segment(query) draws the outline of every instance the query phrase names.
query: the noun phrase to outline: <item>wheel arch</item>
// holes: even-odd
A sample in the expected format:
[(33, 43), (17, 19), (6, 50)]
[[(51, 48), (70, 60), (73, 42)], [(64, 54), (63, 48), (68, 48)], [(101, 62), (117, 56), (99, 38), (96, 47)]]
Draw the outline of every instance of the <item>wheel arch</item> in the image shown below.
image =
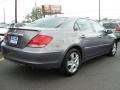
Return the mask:
[(118, 43), (118, 39), (116, 39), (114, 40), (117, 45)]
[(81, 47), (82, 46), (77, 45), (73, 45), (71, 46), (65, 51), (64, 56), (65, 58), (65, 56), (69, 50), (73, 49), (77, 49), (80, 53), (81, 54), (81, 58), (83, 61), (83, 51)]

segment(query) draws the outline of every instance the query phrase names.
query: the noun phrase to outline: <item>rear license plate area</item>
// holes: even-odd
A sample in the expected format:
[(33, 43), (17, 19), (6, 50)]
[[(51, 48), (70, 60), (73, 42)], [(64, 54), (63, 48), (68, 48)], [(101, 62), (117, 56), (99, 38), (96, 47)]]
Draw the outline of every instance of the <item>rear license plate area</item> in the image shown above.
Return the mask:
[(10, 46), (16, 47), (20, 47), (21, 43), (22, 37), (21, 35), (9, 35), (8, 38), (7, 44)]
[(12, 44), (17, 45), (18, 43), (18, 41), (19, 37), (17, 36), (10, 36), (10, 38), (9, 43)]

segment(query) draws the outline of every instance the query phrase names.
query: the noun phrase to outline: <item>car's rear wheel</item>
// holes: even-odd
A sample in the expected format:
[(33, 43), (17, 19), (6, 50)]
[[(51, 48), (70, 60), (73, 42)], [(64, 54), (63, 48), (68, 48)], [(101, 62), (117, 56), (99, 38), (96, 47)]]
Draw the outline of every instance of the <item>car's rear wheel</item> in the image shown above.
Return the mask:
[(80, 52), (76, 49), (72, 49), (68, 51), (64, 58), (61, 68), (62, 73), (65, 75), (70, 76), (75, 74), (78, 70), (80, 66), (81, 62), (81, 56)]
[(109, 53), (110, 56), (115, 56), (115, 55), (117, 51), (117, 44), (118, 43), (114, 42), (111, 50)]

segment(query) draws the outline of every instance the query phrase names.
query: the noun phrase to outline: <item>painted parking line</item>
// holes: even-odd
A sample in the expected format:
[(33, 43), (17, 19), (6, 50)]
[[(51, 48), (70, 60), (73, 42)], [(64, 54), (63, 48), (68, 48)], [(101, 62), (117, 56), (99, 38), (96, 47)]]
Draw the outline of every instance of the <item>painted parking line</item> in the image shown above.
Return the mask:
[(0, 62), (4, 60), (4, 58), (2, 58), (1, 57)]

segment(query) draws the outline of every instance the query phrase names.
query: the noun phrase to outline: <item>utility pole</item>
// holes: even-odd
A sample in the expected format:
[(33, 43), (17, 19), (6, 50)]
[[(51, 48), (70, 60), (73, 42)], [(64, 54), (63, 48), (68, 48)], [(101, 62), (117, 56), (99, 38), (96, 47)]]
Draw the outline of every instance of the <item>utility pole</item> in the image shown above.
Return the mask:
[(5, 8), (3, 8), (3, 12), (4, 20), (4, 25), (6, 22), (6, 17), (5, 12)]
[(17, 23), (17, 0), (15, 0), (15, 23)]
[(99, 23), (101, 19), (101, 4), (100, 0), (99, 1)]

